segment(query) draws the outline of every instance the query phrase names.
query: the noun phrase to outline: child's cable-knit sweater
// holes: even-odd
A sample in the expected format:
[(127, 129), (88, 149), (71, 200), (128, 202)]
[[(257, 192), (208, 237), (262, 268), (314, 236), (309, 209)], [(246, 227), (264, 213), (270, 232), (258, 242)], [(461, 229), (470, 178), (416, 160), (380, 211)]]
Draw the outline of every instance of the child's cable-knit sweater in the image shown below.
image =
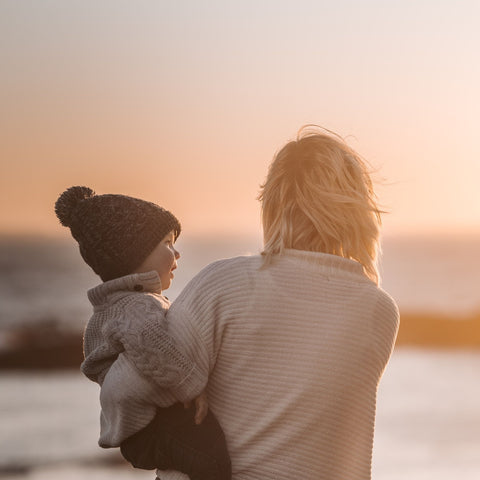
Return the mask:
[[(99, 443), (101, 447), (117, 447), (125, 439), (143, 428), (154, 418), (157, 408), (171, 405), (177, 400), (184, 401), (192, 398), (200, 393), (200, 382), (193, 377), (194, 365), (180, 351), (169, 335), (165, 315), (169, 305), (168, 300), (160, 294), (161, 290), (160, 280), (157, 271), (130, 275), (109, 281), (89, 290), (88, 297), (94, 308), (94, 312), (85, 330), (84, 339), (84, 351), (85, 359), (80, 368), (87, 377), (101, 385), (101, 429)], [(168, 390), (175, 389), (175, 398)]]
[[(377, 385), (392, 351), (398, 325), (398, 310), (392, 299), (365, 276), (361, 265), (355, 261), (322, 253), (288, 250), (263, 269), (261, 256), (242, 257), (219, 261), (207, 267), (188, 284), (167, 313), (169, 331), (185, 348), (196, 367), (194, 375), (206, 383), (209, 402), (224, 430), (232, 462), (233, 480), (366, 480), (370, 478)], [(171, 478), (160, 472), (161, 480)]]

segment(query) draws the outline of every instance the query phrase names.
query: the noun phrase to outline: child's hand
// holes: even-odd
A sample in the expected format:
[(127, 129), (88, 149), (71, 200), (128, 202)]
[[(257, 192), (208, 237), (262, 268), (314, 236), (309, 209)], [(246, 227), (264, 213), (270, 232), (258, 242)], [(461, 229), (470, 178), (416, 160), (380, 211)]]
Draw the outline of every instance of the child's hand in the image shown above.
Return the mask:
[[(196, 425), (201, 424), (208, 412), (208, 401), (207, 396), (205, 390), (200, 393), (198, 397), (195, 398), (195, 406), (196, 410), (194, 419)], [(185, 402), (184, 405), (185, 408), (189, 408), (192, 402)]]

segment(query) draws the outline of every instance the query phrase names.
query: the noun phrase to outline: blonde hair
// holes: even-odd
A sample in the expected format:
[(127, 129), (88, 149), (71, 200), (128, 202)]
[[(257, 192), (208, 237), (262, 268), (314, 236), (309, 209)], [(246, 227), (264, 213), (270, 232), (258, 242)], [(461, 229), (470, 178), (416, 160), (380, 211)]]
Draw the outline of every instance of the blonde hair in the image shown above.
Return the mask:
[(379, 277), (376, 263), (379, 246), (379, 233), (381, 220), (371, 179), (366, 164), (358, 154), (347, 145), (343, 139), (334, 133), (316, 126), (307, 125), (301, 128), (295, 141), (288, 142), (275, 156), (258, 199), (262, 202), (262, 217), (264, 236), (264, 265), (268, 265), (274, 255), (282, 253), (286, 248), (329, 253), (358, 261), (362, 265), (367, 276), (377, 284)]

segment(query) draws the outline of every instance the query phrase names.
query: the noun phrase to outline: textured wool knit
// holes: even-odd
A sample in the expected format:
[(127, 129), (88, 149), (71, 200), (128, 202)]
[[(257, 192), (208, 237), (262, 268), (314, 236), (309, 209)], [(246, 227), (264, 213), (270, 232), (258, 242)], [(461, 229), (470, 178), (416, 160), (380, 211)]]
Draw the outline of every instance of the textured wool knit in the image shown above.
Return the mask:
[[(399, 321), (397, 306), (389, 296), (366, 277), (360, 264), (352, 260), (322, 253), (287, 250), (284, 254), (276, 256), (272, 264), (262, 269), (262, 256), (240, 257), (216, 262), (207, 267), (191, 281), (173, 304), (167, 315), (169, 331), (183, 346), (197, 366), (193, 375), (207, 386), (210, 407), (217, 417), (225, 433), (233, 467), (233, 480), (366, 480), (370, 478), (377, 386), (393, 348)], [(169, 479), (168, 474), (159, 473), (161, 479)]]
[(201, 391), (200, 379), (194, 375), (195, 367), (177, 348), (168, 333), (165, 313), (169, 306), (168, 300), (160, 294), (161, 290), (160, 280), (157, 271), (130, 275), (109, 281), (89, 290), (88, 296), (95, 310), (86, 328), (84, 336), (84, 349), (85, 359), (80, 368), (87, 377), (101, 385), (100, 399), (101, 403), (101, 428), (99, 445), (103, 447), (117, 447), (125, 439), (143, 428), (154, 418), (157, 407), (165, 407), (175, 403), (176, 399), (168, 389), (174, 388), (179, 401), (188, 400)]

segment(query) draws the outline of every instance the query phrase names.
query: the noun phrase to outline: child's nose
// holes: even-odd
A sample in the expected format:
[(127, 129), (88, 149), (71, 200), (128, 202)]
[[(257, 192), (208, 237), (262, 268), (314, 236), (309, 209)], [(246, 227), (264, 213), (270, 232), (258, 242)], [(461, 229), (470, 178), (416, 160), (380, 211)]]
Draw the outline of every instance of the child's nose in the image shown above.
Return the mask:
[(179, 259), (180, 257), (180, 255), (179, 250), (178, 252), (175, 248), (174, 251), (175, 259)]

